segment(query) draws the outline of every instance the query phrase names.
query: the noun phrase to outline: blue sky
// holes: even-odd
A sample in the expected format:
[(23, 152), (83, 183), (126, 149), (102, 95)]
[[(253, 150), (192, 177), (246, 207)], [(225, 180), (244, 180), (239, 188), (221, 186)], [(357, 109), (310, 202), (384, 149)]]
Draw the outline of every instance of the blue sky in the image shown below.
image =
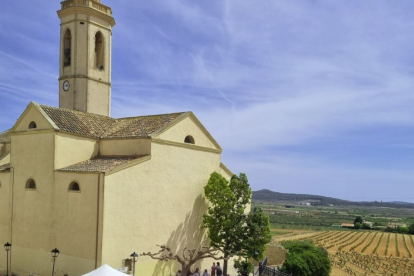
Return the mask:
[[(414, 1), (353, 0), (343, 1), (320, 0), (200, 1), (189, 0), (163, 1), (158, 0), (128, 1), (102, 0), (104, 4), (111, 6), (116, 23), (112, 39), (112, 117), (145, 115), (192, 110), (223, 148), (222, 161), (235, 173), (246, 172), (253, 190), (268, 189), (280, 192), (316, 194), (354, 200), (398, 200), (414, 202), (414, 15)], [(30, 101), (58, 107), (58, 87), (59, 21), (56, 12), (60, 7), (59, 1), (37, 1), (21, 0), (2, 2), (0, 12), (0, 131), (10, 128)]]

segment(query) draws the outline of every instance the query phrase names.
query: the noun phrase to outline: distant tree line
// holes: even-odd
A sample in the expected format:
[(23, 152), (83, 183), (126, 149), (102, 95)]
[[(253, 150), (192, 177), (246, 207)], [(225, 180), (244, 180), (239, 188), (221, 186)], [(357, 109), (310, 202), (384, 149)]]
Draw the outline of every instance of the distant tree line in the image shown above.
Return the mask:
[(414, 209), (414, 203), (398, 202), (400, 203), (374, 201), (370, 202), (366, 201), (360, 202), (351, 201), (334, 198), (315, 195), (301, 194), (294, 194), (274, 192), (269, 190), (265, 190), (253, 191), (252, 201), (257, 202), (266, 202), (271, 203), (283, 201), (287, 202), (310, 201), (318, 201), (316, 202), (311, 202), (311, 205), (322, 205), (329, 206), (327, 205), (344, 206), (350, 206), (373, 207), (405, 208)]

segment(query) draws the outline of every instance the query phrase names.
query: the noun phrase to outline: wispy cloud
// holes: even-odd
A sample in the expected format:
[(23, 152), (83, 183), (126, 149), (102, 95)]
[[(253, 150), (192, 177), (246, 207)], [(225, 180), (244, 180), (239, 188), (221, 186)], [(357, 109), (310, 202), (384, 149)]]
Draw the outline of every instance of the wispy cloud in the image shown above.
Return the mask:
[[(266, 187), (267, 179), (280, 179), (273, 190), (317, 192), (345, 196), (344, 185), (358, 185), (367, 191), (374, 187), (381, 187), (372, 197), (380, 196), (381, 189), (388, 192), (387, 184), (409, 186), (413, 171), (407, 168), (411, 153), (410, 146), (414, 137), (414, 92), (414, 58), (412, 54), (414, 18), (412, 14), (414, 3), (406, 1), (397, 4), (381, 0), (356, 1), (276, 1), (266, 0), (253, 2), (245, 0), (233, 1), (139, 1), (132, 4), (111, 0), (105, 0), (104, 3), (112, 7), (117, 24), (113, 30), (112, 115), (118, 117), (192, 110), (224, 148), (223, 161), (236, 172), (245, 171), (251, 178), (253, 187)], [(10, 127), (9, 117), (17, 117), (30, 100), (57, 106), (57, 88), (59, 41), (59, 20), (55, 14), (60, 5), (38, 1), (35, 8), (29, 0), (8, 3), (0, 10), (0, 41), (6, 41), (0, 44), (0, 115), (0, 130)], [(380, 160), (387, 160), (393, 165), (388, 169)], [(341, 158), (326, 157), (338, 154)], [(323, 152), (313, 150), (323, 147)]]

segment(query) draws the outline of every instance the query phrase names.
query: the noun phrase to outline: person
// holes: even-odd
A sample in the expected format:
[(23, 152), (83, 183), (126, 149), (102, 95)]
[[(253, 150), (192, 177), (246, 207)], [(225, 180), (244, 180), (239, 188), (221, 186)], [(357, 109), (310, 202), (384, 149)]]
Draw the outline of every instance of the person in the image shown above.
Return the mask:
[(209, 276), (207, 269), (205, 269), (203, 275), (204, 276)]
[(177, 276), (181, 276), (181, 270), (178, 270), (177, 274), (175, 275)]
[(216, 276), (216, 263), (212, 263), (214, 264), (211, 266), (211, 276)]
[(199, 269), (200, 268), (196, 268), (195, 272), (194, 272), (193, 276), (200, 276)]
[(215, 276), (216, 266), (215, 262), (213, 262), (213, 264), (211, 268), (211, 276)]
[(223, 274), (221, 267), (220, 268), (220, 264), (218, 261), (216, 267), (217, 276), (222, 276), (222, 272)]

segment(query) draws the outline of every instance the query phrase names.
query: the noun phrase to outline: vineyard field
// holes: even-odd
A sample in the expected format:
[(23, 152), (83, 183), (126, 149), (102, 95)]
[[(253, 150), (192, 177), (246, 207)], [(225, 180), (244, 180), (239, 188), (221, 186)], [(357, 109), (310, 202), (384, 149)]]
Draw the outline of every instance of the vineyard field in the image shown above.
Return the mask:
[(410, 235), (372, 231), (363, 231), (313, 231), (288, 233), (288, 234), (275, 236), (275, 241), (279, 242), (289, 240), (311, 240), (315, 245), (324, 247), (328, 251), (332, 264), (332, 271), (331, 276), (340, 276), (344, 275), (363, 276), (375, 275), (392, 276), (414, 276), (414, 237)]

